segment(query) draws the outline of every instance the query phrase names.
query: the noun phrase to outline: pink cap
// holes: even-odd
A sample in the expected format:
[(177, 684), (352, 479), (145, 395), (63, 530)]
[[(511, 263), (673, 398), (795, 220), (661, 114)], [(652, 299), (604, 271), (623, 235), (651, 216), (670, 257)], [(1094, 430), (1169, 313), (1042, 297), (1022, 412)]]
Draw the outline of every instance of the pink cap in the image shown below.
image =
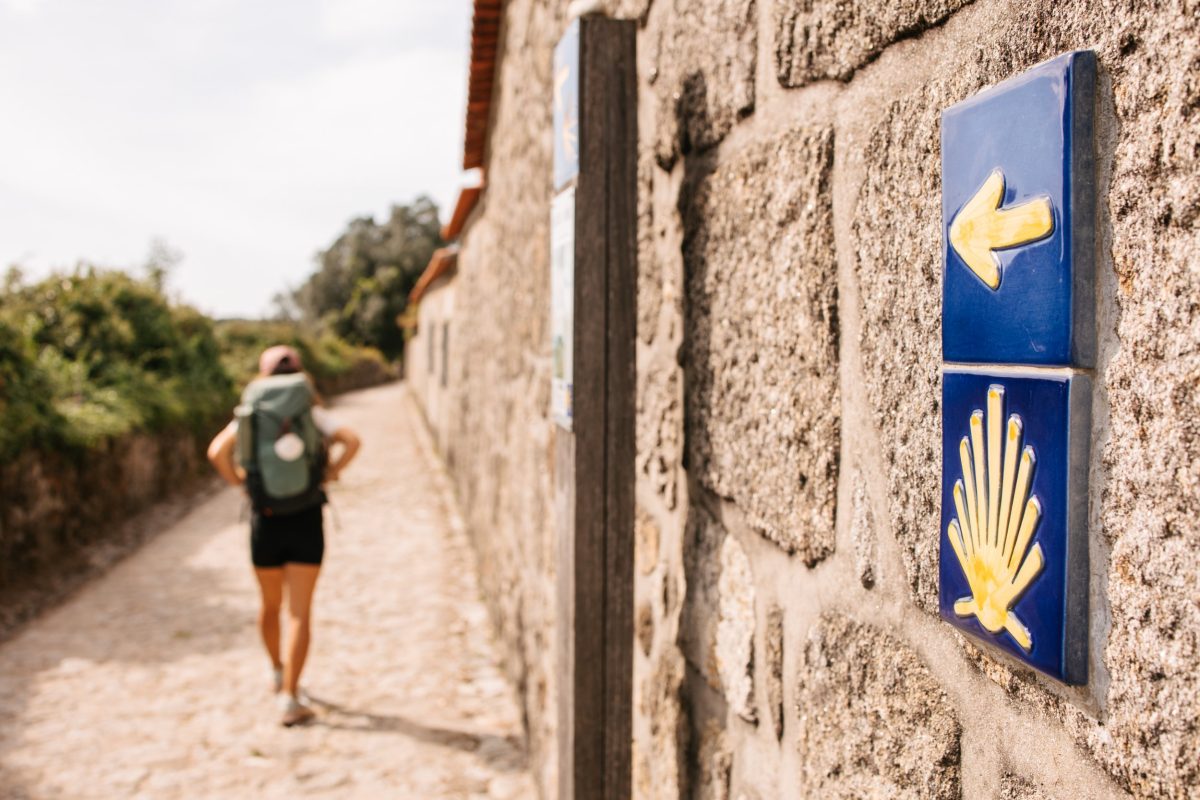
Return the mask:
[(263, 352), (260, 358), (259, 367), (260, 374), (267, 375), (295, 373), (302, 370), (300, 354), (291, 347), (284, 345), (278, 345), (269, 348)]

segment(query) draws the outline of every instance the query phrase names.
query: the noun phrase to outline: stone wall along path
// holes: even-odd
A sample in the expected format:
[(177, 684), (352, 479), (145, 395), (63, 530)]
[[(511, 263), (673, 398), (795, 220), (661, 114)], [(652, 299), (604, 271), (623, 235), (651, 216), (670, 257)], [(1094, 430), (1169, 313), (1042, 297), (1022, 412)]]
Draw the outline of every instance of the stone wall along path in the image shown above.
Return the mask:
[(266, 798), (316, 795), (343, 798), (532, 798), (516, 697), (501, 673), (484, 606), (478, 600), (473, 556), (417, 410), (403, 385), (392, 385), (339, 399), (335, 413), (364, 434), (364, 452), (333, 492), (338, 528), (327, 510), (327, 557), (316, 595), (313, 648), (302, 683), (320, 710), (316, 723), (301, 729), (282, 729), (269, 684), (269, 666), (254, 629), (257, 599), (238, 491), (224, 490), (59, 608), (45, 615), (0, 648), (0, 798)]

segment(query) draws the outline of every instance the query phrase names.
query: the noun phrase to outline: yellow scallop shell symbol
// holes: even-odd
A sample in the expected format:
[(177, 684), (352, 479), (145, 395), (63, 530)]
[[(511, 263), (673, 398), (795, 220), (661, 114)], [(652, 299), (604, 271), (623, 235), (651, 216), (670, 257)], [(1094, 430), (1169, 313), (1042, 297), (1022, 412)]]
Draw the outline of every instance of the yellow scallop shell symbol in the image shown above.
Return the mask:
[(1045, 561), (1039, 544), (1028, 547), (1043, 512), (1038, 498), (1029, 495), (1036, 458), (1032, 446), (1022, 448), (1023, 426), (1020, 416), (1012, 413), (1004, 426), (1004, 387), (992, 384), (987, 391), (986, 444), (984, 411), (975, 409), (970, 418), (969, 435), (961, 440), (959, 450), (963, 478), (955, 483), (953, 497), (957, 518), (949, 523), (947, 535), (969, 585), (972, 596), (956, 601), (953, 611), (962, 618), (974, 615), (985, 629), (994, 634), (1005, 629), (1027, 653), (1033, 646), (1028, 629), (1010, 608), (1041, 572)]

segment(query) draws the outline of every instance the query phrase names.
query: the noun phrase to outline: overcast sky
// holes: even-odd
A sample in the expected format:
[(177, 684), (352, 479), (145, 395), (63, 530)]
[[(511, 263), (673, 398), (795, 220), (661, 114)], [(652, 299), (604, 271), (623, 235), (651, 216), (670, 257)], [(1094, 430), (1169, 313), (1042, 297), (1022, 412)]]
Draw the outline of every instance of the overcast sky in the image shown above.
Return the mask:
[(36, 275), (83, 260), (116, 267), (142, 264), (152, 239), (159, 236), (185, 255), (170, 284), (184, 299), (222, 317), (266, 312), (274, 292), (302, 281), (312, 269), (312, 254), (329, 243), (352, 216), (385, 214), (389, 206), (427, 192), (445, 210), (459, 188), (470, 25), (470, 0), (0, 0), (0, 268), (16, 263)]

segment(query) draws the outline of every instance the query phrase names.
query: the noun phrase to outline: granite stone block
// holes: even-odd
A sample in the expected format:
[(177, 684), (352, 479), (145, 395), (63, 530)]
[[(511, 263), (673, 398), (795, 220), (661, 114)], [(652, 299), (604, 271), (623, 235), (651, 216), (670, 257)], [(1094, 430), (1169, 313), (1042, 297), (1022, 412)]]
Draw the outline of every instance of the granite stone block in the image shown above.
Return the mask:
[(869, 63), (887, 46), (901, 39), (914, 36), (938, 23), (972, 0), (782, 0), (774, 4), (775, 66), (779, 82), (786, 87), (797, 87), (821, 79), (848, 80), (856, 70)]
[(905, 797), (956, 800), (960, 797), (960, 726), (951, 702), (923, 662), (909, 647), (876, 629), (832, 612), (824, 614), (810, 631), (799, 668), (795, 709), (800, 762), (798, 778), (802, 796), (851, 799)]
[(755, 144), (710, 168), (701, 169), (684, 190), (684, 253), (686, 277), (686, 411), (690, 470), (710, 490), (737, 503), (755, 530), (811, 566), (833, 551), (840, 434), (838, 359), (837, 280), (830, 190), (833, 132), (826, 127), (803, 127)]

